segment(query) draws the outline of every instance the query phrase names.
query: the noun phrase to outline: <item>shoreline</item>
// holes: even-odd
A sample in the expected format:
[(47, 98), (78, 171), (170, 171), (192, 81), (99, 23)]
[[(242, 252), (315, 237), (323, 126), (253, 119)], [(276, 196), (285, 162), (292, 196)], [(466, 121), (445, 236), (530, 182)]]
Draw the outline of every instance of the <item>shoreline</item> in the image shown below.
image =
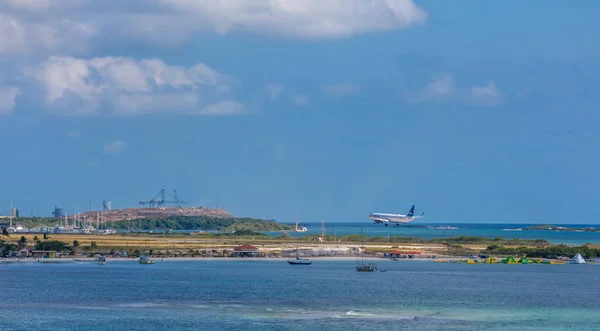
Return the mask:
[[(292, 260), (295, 258), (289, 257), (150, 257), (156, 262), (171, 262), (194, 261), (283, 261)], [(0, 259), (0, 264), (5, 263), (9, 264), (24, 263), (55, 263), (78, 262), (95, 262), (95, 258), (41, 258), (11, 259), (8, 258), (4, 259)], [(303, 257), (315, 261), (355, 261), (357, 257), (346, 257), (319, 256), (315, 257)], [(388, 258), (376, 257), (365, 257), (365, 260), (374, 261), (388, 260), (393, 262), (402, 261), (433, 261), (433, 258), (417, 258), (393, 260)], [(114, 258), (108, 257), (106, 262), (118, 262), (123, 263), (128, 262), (137, 263), (139, 258)]]
[[(292, 257), (151, 257), (156, 263), (161, 262), (202, 262), (211, 261), (269, 261), (286, 262), (295, 259)], [(74, 263), (78, 262), (85, 263), (92, 263), (96, 262), (95, 258), (78, 257), (80, 258), (72, 257), (74, 258), (34, 258), (12, 259), (8, 258), (0, 259), (0, 264), (20, 264), (43, 263)], [(435, 263), (436, 260), (442, 260), (446, 262), (438, 262), (444, 264), (456, 262), (463, 260), (473, 260), (466, 257), (448, 257), (442, 258), (420, 257), (393, 259), (376, 256), (369, 256), (364, 258), (368, 263), (386, 261), (395, 262), (431, 262)], [(357, 261), (357, 256), (316, 256), (314, 257), (303, 257), (309, 259), (314, 262), (339, 261)], [(107, 263), (138, 263), (138, 258), (133, 258), (121, 257), (115, 258), (107, 257)], [(562, 260), (566, 264), (570, 264), (571, 258), (567, 260)], [(590, 259), (600, 263), (600, 258)], [(542, 259), (544, 260), (557, 261), (557, 259)], [(498, 257), (499, 261), (504, 257)], [(504, 264), (502, 263), (493, 263), (496, 264)], [(595, 263), (587, 263), (594, 265)]]

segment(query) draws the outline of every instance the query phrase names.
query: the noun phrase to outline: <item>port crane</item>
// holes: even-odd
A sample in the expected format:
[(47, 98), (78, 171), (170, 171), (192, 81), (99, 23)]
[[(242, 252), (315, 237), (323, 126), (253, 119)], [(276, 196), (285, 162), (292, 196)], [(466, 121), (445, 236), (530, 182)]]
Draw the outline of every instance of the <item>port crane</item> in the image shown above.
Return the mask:
[[(172, 194), (168, 192), (164, 189), (161, 189), (158, 194), (151, 199), (146, 201), (139, 201), (139, 205), (148, 205), (152, 208), (153, 207), (162, 207), (166, 204), (174, 204), (178, 207), (181, 207), (182, 204), (186, 204), (189, 203), (180, 199), (179, 198), (175, 189)], [(167, 200), (167, 197), (171, 199), (173, 200)]]

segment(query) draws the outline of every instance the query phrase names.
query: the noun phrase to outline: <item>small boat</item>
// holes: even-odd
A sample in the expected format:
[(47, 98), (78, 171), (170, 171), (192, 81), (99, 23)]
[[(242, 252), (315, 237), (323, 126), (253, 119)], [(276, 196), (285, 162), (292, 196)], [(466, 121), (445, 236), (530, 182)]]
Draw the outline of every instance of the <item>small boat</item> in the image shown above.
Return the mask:
[(365, 265), (364, 263), (360, 265), (357, 265), (356, 268), (357, 272), (373, 272), (378, 269), (377, 268), (375, 263), (370, 263)]
[(311, 261), (308, 259), (303, 259), (297, 258), (294, 260), (288, 260), (288, 263), (291, 265), (311, 265), (312, 261)]
[(303, 226), (300, 226), (299, 228), (299, 222), (296, 222), (295, 231), (296, 232), (306, 232), (307, 230), (307, 228)]
[(308, 259), (305, 259), (299, 258), (298, 251), (298, 243), (297, 241), (296, 258), (293, 260), (287, 260), (288, 264), (293, 265), (311, 265), (312, 261)]
[(138, 259), (139, 264), (154, 264), (154, 260), (149, 258), (149, 256), (145, 255), (141, 256), (140, 255), (139, 261)]
[(106, 256), (98, 256), (96, 260), (97, 264), (102, 265), (106, 264)]
[[(357, 263), (356, 268), (357, 272), (373, 272), (378, 269), (375, 263), (364, 264), (364, 254), (362, 254), (359, 246), (359, 254), (357, 257)], [(359, 266), (358, 261), (359, 256), (361, 257), (361, 262)], [(361, 245), (360, 245), (362, 248), (362, 235), (361, 238)], [(361, 236), (362, 234), (362, 227), (361, 229)]]

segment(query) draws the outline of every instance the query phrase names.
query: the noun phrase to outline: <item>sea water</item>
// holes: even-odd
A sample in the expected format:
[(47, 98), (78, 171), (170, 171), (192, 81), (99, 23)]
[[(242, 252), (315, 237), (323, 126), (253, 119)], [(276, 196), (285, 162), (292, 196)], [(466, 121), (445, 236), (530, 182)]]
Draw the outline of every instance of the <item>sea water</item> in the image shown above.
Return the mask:
[[(600, 244), (600, 232), (571, 232), (540, 230), (521, 230), (534, 224), (508, 224), (486, 223), (429, 223), (417, 221), (396, 226), (392, 225), (375, 224), (368, 220), (364, 222), (325, 222), (326, 235), (337, 236), (362, 233), (370, 237), (378, 236), (382, 237), (405, 236), (425, 239), (446, 238), (457, 236), (481, 236), (489, 238), (494, 238), (498, 236), (508, 239), (518, 238), (523, 239), (545, 239), (554, 244), (582, 245), (588, 243)], [(307, 232), (289, 232), (289, 235), (301, 237), (307, 235), (316, 235), (322, 232), (322, 222), (310, 222), (300, 224), (307, 228)], [(600, 225), (572, 224), (563, 225), (557, 225), (571, 228), (600, 227)], [(281, 232), (266, 232), (272, 236), (281, 235)], [(456, 227), (459, 229), (447, 228), (439, 228), (449, 226)]]
[(291, 266), (283, 259), (264, 259), (259, 260), (232, 260), (158, 261), (153, 265), (140, 265), (131, 260), (109, 260), (105, 266), (89, 262), (54, 263), (22, 262), (11, 264), (0, 264), (0, 274), (3, 284), (0, 294), (1, 330), (367, 330), (600, 330), (600, 265), (475, 265), (434, 263), (430, 261), (405, 261), (375, 260), (387, 272), (357, 273), (352, 260), (336, 261), (314, 260), (311, 266)]

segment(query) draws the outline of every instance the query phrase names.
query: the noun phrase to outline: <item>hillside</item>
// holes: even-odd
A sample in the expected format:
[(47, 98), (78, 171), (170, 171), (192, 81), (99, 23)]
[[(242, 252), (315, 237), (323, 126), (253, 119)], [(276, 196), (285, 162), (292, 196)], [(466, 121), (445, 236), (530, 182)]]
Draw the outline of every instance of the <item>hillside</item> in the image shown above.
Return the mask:
[(269, 221), (249, 218), (223, 218), (208, 216), (170, 216), (165, 218), (144, 218), (133, 221), (122, 220), (113, 222), (112, 226), (117, 229), (124, 229), (133, 228), (146, 230), (163, 229), (186, 230), (214, 230), (226, 232), (243, 231), (251, 231), (258, 232), (291, 230), (291, 226), (277, 223), (273, 221)]
[(102, 212), (92, 211), (79, 214), (78, 217), (81, 220), (88, 219), (86, 220), (94, 221), (99, 217), (102, 222), (111, 222), (125, 220), (134, 220), (146, 218), (159, 219), (163, 219), (171, 217), (183, 216), (188, 217), (197, 217), (204, 216), (216, 218), (235, 218), (234, 216), (222, 209), (212, 209), (200, 207), (160, 207), (156, 208), (138, 208), (116, 209)]

